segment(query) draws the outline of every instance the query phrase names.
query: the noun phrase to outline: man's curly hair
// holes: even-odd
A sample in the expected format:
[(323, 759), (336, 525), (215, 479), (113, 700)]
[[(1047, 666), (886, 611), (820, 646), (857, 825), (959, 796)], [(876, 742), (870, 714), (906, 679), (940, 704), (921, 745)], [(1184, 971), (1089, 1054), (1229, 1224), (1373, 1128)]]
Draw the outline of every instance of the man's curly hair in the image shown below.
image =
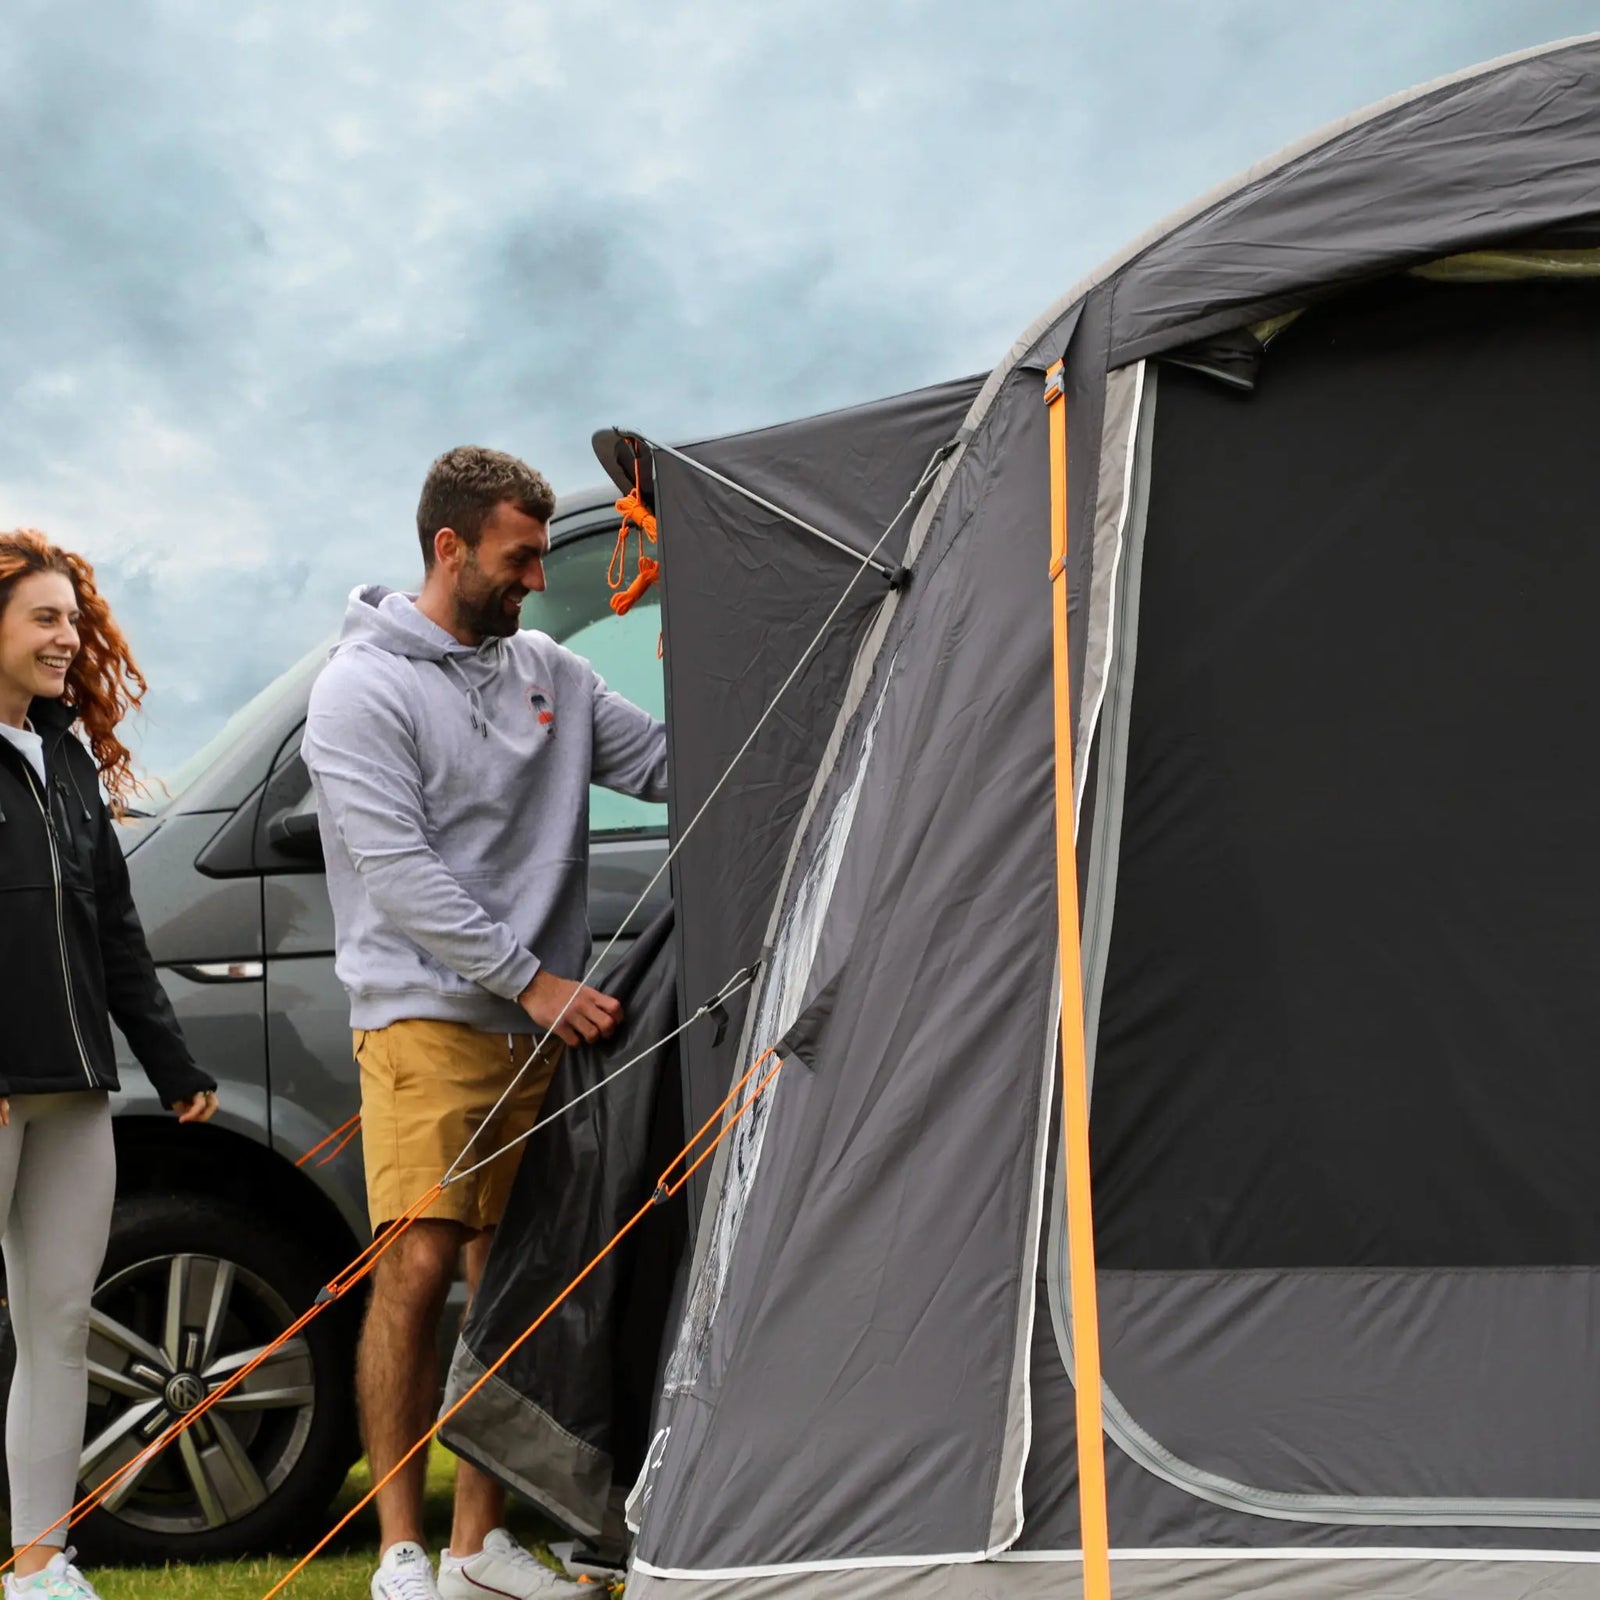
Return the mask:
[(504, 452), (477, 446), (460, 446), (446, 452), (433, 463), (426, 477), (417, 509), (417, 526), (425, 568), (431, 568), (435, 560), (434, 541), (439, 529), (452, 528), (469, 548), (475, 546), (489, 517), (500, 504), (509, 503), (537, 521), (548, 522), (555, 509), (556, 495), (543, 475), (518, 458)]

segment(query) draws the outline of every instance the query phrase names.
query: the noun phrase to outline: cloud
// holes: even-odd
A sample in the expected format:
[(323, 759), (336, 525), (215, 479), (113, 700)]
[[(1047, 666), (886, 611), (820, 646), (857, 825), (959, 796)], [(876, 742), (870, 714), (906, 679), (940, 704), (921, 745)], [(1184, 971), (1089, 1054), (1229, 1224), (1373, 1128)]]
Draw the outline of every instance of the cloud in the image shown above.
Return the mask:
[(428, 460), (469, 439), (517, 450), (569, 488), (596, 480), (588, 434), (618, 420), (667, 436), (703, 436), (983, 369), (1071, 281), (1168, 210), (1309, 129), (1410, 83), (1589, 25), (1587, 0), (1469, 8), (1444, 0), (1307, 8), (1265, 0), (951, 3), (794, 0), (780, 8), (710, 0), (602, 0), (580, 7), (497, 0), (444, 8), (412, 0), (279, 0), (219, 8), (199, 0), (134, 0), (83, 10), (14, 0), (0, 20), (0, 269), (8, 314), (0, 320), (0, 525), (41, 524), (94, 557), (154, 685), (140, 754), (158, 771), (201, 742), (238, 703), (332, 628), (350, 585), (411, 577), (413, 502)]

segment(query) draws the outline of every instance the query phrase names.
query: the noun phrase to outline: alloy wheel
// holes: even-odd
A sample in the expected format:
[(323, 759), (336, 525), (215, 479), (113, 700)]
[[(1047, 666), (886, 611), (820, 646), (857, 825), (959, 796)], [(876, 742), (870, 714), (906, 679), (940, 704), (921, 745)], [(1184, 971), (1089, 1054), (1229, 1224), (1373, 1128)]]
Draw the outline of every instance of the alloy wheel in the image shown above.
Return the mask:
[[(177, 1254), (154, 1257), (123, 1269), (100, 1285), (93, 1296), (89, 1348), (89, 1414), (79, 1478), (86, 1489), (98, 1485), (132, 1460), (176, 1420), (195, 1409), (220, 1384), (255, 1359), (293, 1320), (294, 1312), (271, 1286), (242, 1266), (211, 1255)], [(314, 1362), (304, 1337), (290, 1340), (157, 1455), (130, 1472), (102, 1503), (106, 1514), (153, 1533), (181, 1536), (221, 1528), (261, 1508), (292, 1471), (305, 1449), (316, 1409)]]

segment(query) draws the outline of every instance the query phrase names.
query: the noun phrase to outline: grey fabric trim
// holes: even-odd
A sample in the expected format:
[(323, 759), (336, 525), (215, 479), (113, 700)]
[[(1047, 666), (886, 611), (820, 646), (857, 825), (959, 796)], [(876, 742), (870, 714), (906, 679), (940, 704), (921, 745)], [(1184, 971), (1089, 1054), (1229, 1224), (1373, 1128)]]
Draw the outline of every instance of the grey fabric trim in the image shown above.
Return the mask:
[[(1006, 1425), (996, 1483), (996, 1495), (988, 1548), (991, 1552), (1009, 1548), (1020, 1538), (1024, 1525), (1023, 1482), (1032, 1441), (1033, 1407), (1031, 1380), (1034, 1329), (1038, 1311), (1038, 1266), (1043, 1237), (1042, 1207), (1045, 1199), (1054, 1108), (1054, 1088), (1059, 1071), (1059, 1027), (1048, 1030), (1042, 1065), (1043, 1075), (1034, 1161), (1034, 1182), (1022, 1245), (1025, 1268), (1021, 1280), (1024, 1287), (1024, 1310), (1017, 1320), (1013, 1364), (1008, 1390)], [(1053, 968), (1050, 1015), (1060, 1019), (1059, 960)]]
[[(609, 1456), (571, 1435), (547, 1413), (495, 1376), (486, 1383), (440, 1436), (451, 1450), (544, 1510), (569, 1529), (593, 1541), (605, 1535), (614, 1464)], [(458, 1343), (446, 1387), (447, 1408), (484, 1376), (485, 1368), (463, 1343)], [(538, 1478), (507, 1470), (505, 1461), (540, 1462)]]
[[(1600, 1567), (1591, 1562), (1558, 1559), (1488, 1558), (1484, 1555), (1255, 1557), (1206, 1552), (1119, 1558), (1113, 1551), (1112, 1586), (1116, 1600), (1158, 1600), (1182, 1594), (1183, 1600), (1378, 1600), (1400, 1596), (1422, 1600), (1591, 1600), (1600, 1589)], [(1007, 1560), (927, 1567), (899, 1566), (706, 1579), (664, 1578), (633, 1570), (627, 1581), (628, 1600), (1082, 1600), (1081, 1563), (1066, 1555), (1058, 1558)]]
[[(1156, 364), (1143, 364), (1146, 373), (1133, 445), (1127, 514), (1111, 556), (1117, 579), (1109, 609), (1114, 654), (1108, 663), (1094, 813), (1082, 921), (1081, 959), (1084, 988), (1085, 1056), (1091, 1102), (1099, 1025), (1114, 912), (1138, 638), (1138, 623), (1159, 370)], [(1064, 1209), (1058, 1206), (1055, 1226), (1064, 1227)]]
[(1087, 777), (1088, 757), (1101, 710), (1116, 632), (1114, 587), (1121, 567), (1117, 558), (1131, 497), (1131, 472), (1136, 452), (1134, 436), (1139, 424), (1140, 399), (1146, 379), (1147, 363), (1142, 362), (1107, 374), (1093, 539), (1092, 580), (1088, 601), (1083, 679), (1076, 696), (1080, 709), (1073, 762), (1076, 807), (1081, 808)]
[(1094, 558), (1083, 662), (1083, 683), (1078, 688), (1078, 744), (1071, 757), (1075, 807), (1081, 812), (1095, 730), (1103, 707), (1111, 655), (1118, 637), (1118, 579), (1122, 570), (1123, 527), (1134, 496), (1133, 472), (1139, 452), (1133, 437), (1141, 426), (1142, 395), (1148, 381), (1154, 399), (1155, 368), (1145, 361), (1106, 374), (1106, 415), (1102, 424), (1098, 495), (1094, 501)]

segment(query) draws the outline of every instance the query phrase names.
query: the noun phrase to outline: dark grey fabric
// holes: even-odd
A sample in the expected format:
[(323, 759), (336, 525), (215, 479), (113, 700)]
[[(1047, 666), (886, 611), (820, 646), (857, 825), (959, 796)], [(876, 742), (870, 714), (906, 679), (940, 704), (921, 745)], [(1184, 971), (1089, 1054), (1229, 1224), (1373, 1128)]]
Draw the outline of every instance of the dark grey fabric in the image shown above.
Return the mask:
[[(840, 883), (854, 885), (850, 928), (828, 916), (816, 971), (825, 973), (834, 940), (850, 945), (811, 1072), (791, 1061), (775, 1088), (761, 1161), (705, 1363), (695, 1386), (662, 1413), (669, 1433), (638, 1547), (652, 1564), (703, 1568), (795, 1559), (985, 1549), (1010, 1386), (1015, 1325), (1028, 1298), (1022, 1277), (1053, 956), (1053, 771), (1044, 405), (1031, 377), (1003, 402), (963, 463), (974, 494), (958, 486), (947, 502), (952, 523), (934, 530), (883, 656), (894, 663)], [(1033, 462), (1036, 470), (996, 474), (998, 460)]]
[[(1217, 1503), (1148, 1470), (1108, 1437), (1105, 1446), (1111, 1541), (1115, 1548), (1205, 1547), (1260, 1548), (1383, 1548), (1593, 1551), (1597, 1543), (1592, 1530), (1557, 1527), (1398, 1525), (1317, 1522), (1302, 1518), (1254, 1514)], [(1025, 1525), (1016, 1548), (1021, 1551), (1076, 1549), (1079, 1542), (1074, 1394), (1052, 1324), (1048, 1287), (1041, 1282), (1034, 1332), (1031, 1378), (1034, 1430), (1024, 1489)], [(1469, 1375), (1447, 1406), (1447, 1418), (1468, 1421), (1477, 1402), (1478, 1385)], [(1310, 1351), (1319, 1355), (1328, 1345), (1319, 1332), (1279, 1351), (1275, 1363), (1280, 1367)], [(1309, 1408), (1325, 1391), (1309, 1382), (1295, 1404)], [(1118, 1314), (1118, 1353), (1126, 1347), (1127, 1318)], [(1325, 1401), (1331, 1416), (1340, 1414), (1332, 1398)], [(1046, 1258), (1041, 1271), (1061, 1270)]]
[[(441, 1439), (508, 1486), (528, 1494), (573, 1531), (593, 1536), (603, 1524), (613, 1481), (632, 1482), (648, 1442), (671, 1283), (687, 1236), (682, 1197), (655, 1209), (506, 1361), (494, 1386), (479, 1392), (441, 1431)], [(445, 1405), (453, 1405), (559, 1296), (648, 1198), (661, 1170), (683, 1146), (676, 1045), (666, 1044), (534, 1135), (526, 1144), (508, 1205), (452, 1365)], [(553, 1113), (672, 1031), (677, 1021), (675, 941), (670, 910), (644, 931), (600, 986), (624, 1001), (625, 1021), (603, 1045), (565, 1050), (545, 1102)]]
[(570, 1433), (538, 1403), (497, 1375), (487, 1376), (485, 1366), (464, 1343), (458, 1342), (447, 1381), (447, 1405), (476, 1385), (482, 1385), (458, 1418), (441, 1430), (441, 1436), (455, 1452), (556, 1519), (565, 1528), (590, 1540), (602, 1537), (614, 1475), (612, 1456)]
[[(660, 535), (674, 838), (698, 810), (859, 569), (861, 564), (670, 456), (657, 453), (653, 462)], [(869, 569), (857, 578), (840, 615), (700, 826), (689, 836), (674, 867), (673, 890), (682, 926), (682, 993), (696, 1002), (759, 956), (790, 838), (836, 715), (862, 630), (888, 591), (883, 575)], [(750, 434), (690, 445), (688, 454), (866, 554), (899, 511), (937, 449), (952, 440), (979, 386), (973, 378)], [(701, 1036), (685, 1040), (686, 1123), (698, 1128), (735, 1080), (743, 997), (720, 1046)], [(885, 543), (883, 555), (898, 563), (913, 523), (908, 512)], [(690, 1216), (698, 1216), (705, 1193), (706, 1168), (690, 1186)]]
[(1600, 408), (1600, 285), (1441, 286), (1400, 281), (1310, 311), (1272, 346), (1261, 388), (1247, 400), (1187, 371), (1166, 373), (1157, 417), (1120, 868), (1095, 1070), (1096, 1182), (1102, 1266), (1128, 1268), (1600, 1265), (1592, 1130), (1600, 1121), (1600, 1077), (1586, 1069), (1600, 1025), (1600, 846), (1590, 798), (1600, 784), (1600, 745), (1585, 736), (1597, 660), (1591, 596), (1600, 588), (1600, 550), (1587, 506)]
[(1288, 1499), (1304, 1496), (1423, 1497), (1453, 1502), (1586, 1502), (1600, 1549), (1600, 1435), (1568, 1424), (1570, 1417), (1600, 1414), (1600, 1370), (1593, 1358), (1593, 1329), (1600, 1324), (1600, 1268), (1503, 1270), (1101, 1273), (1100, 1294), (1106, 1381), (1132, 1417), (1178, 1460)]

